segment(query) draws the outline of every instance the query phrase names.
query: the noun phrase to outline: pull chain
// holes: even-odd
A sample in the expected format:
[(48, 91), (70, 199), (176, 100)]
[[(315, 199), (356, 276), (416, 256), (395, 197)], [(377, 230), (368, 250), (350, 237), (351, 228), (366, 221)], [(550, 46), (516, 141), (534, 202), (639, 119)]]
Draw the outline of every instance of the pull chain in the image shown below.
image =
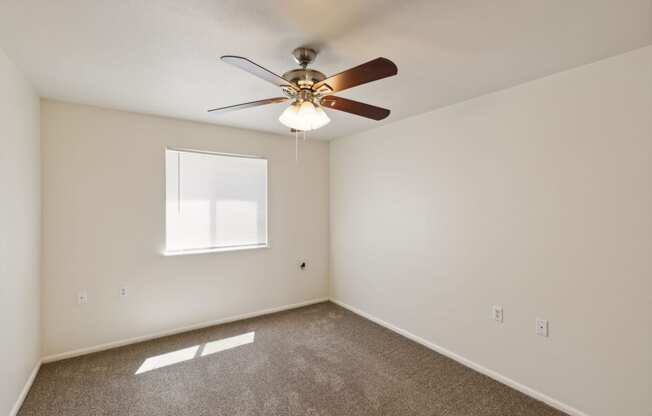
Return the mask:
[(182, 213), (181, 212), (181, 152), (177, 152), (177, 177), (178, 181), (177, 186), (177, 195), (178, 199), (177, 202), (178, 210), (178, 214)]
[(301, 132), (303, 137), (303, 141), (306, 141), (307, 138), (306, 131), (304, 131), (294, 130), (295, 140), (295, 161), (298, 161), (299, 155), (299, 149), (298, 151), (299, 143), (299, 133)]

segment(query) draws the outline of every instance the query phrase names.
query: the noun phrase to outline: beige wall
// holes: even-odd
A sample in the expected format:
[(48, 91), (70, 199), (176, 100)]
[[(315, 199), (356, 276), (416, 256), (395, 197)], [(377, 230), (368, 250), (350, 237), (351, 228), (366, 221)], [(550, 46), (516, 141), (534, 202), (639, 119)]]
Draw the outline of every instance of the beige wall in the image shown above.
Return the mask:
[[(331, 289), (333, 297), (593, 416), (648, 416), (652, 407), (652, 62), (652, 46), (332, 142), (331, 149)], [(535, 319), (539, 317), (550, 321), (550, 338), (535, 336)], [(493, 303), (504, 306), (504, 324), (498, 324), (490, 318)]]
[(2, 333), (0, 340), (0, 415), (10, 414), (35, 366), (40, 361), (39, 310), (40, 224), (41, 215), (40, 195), (39, 101), (32, 88), (8, 59), (0, 49), (0, 326)]
[[(170, 330), (199, 323), (327, 296), (328, 252), (328, 144), (323, 142), (301, 143), (299, 163), (294, 161), (294, 141), (289, 138), (248, 131), (43, 100), (42, 106), (43, 188), (43, 236), (44, 240), (43, 287), (43, 347), (45, 356)], [(260, 155), (269, 158), (270, 179), (269, 234), (271, 248), (244, 251), (168, 257), (161, 256), (164, 246), (164, 150), (166, 145), (231, 153)], [(85, 290), (90, 298), (87, 305), (77, 305), (76, 293)], [(300, 259), (308, 262), (307, 271), (297, 269)], [(128, 297), (119, 298), (120, 287), (128, 287)]]

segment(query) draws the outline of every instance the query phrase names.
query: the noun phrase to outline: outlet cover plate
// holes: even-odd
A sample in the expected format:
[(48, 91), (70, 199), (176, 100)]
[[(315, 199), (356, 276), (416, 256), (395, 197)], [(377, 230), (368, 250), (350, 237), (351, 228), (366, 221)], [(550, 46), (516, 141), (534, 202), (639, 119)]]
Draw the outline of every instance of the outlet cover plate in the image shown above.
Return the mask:
[(548, 321), (544, 319), (537, 319), (536, 322), (536, 334), (543, 337), (548, 337)]
[(85, 292), (79, 292), (77, 295), (77, 300), (78, 304), (82, 305), (88, 303), (88, 294)]
[(494, 305), (492, 309), (493, 313), (493, 319), (497, 322), (502, 323), (503, 321), (503, 310), (502, 306), (496, 305)]

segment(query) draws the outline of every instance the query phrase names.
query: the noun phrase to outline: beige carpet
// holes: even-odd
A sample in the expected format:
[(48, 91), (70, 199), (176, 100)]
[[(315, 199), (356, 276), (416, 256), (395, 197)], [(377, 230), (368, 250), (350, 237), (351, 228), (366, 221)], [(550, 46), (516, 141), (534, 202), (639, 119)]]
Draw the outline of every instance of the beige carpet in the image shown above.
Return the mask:
[(331, 303), (323, 303), (299, 309), (204, 329), (45, 365), (41, 369), (19, 415), (59, 415), (72, 416), (111, 415), (208, 415), (231, 416), (274, 415), (310, 416), (403, 415), (459, 416), (558, 416), (563, 414), (549, 407)]

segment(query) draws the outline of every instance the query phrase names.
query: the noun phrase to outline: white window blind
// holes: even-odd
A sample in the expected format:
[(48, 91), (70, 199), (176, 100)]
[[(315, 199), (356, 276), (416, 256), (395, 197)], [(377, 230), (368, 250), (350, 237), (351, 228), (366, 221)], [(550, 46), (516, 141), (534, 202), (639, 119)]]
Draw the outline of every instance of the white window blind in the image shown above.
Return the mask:
[(267, 180), (268, 165), (267, 160), (262, 158), (186, 150), (166, 149), (166, 254), (243, 249), (267, 246)]

